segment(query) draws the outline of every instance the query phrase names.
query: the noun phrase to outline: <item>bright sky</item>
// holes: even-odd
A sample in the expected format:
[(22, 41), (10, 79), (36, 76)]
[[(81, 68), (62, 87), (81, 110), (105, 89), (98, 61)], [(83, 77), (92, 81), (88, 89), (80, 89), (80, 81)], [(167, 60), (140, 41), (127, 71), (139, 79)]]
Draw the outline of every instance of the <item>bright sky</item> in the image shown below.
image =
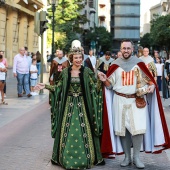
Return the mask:
[(140, 20), (140, 24), (142, 28), (144, 18), (143, 17), (144, 15), (150, 8), (151, 7), (161, 2), (161, 0), (140, 0), (141, 5), (140, 6), (140, 16), (141, 14)]

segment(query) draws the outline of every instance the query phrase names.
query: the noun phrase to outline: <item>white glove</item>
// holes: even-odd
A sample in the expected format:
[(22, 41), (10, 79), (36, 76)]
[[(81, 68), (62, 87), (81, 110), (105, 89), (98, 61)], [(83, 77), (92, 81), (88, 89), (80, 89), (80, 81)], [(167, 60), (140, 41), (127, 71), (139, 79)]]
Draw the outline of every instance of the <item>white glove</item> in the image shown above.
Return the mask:
[(148, 93), (153, 93), (155, 88), (155, 85), (150, 85), (148, 88)]

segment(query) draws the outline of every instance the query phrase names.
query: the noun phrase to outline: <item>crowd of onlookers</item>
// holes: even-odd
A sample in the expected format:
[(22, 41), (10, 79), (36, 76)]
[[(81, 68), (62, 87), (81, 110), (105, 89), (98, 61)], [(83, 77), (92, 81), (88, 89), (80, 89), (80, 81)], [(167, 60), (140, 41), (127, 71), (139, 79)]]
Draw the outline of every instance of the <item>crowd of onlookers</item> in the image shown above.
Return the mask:
[[(23, 96), (25, 93), (27, 97), (30, 97), (39, 94), (34, 91), (34, 87), (37, 83), (37, 79), (40, 73), (41, 67), (40, 69), (41, 63), (41, 55), (39, 51), (35, 52), (37, 53), (32, 53), (28, 52), (28, 48), (26, 47), (22, 47), (19, 49), (19, 53), (14, 57), (13, 66), (13, 73), (17, 80), (17, 87), (18, 97), (23, 97)], [(6, 80), (7, 76), (8, 64), (7, 60), (4, 56), (4, 51), (0, 51), (0, 94), (1, 104), (7, 105), (8, 104), (4, 99), (6, 96)]]
[(36, 54), (34, 53), (29, 53), (27, 47), (22, 47), (19, 49), (19, 53), (14, 57), (13, 68), (13, 73), (15, 78), (16, 76), (18, 84), (17, 85), (18, 97), (23, 97), (23, 94), (26, 94), (27, 97), (31, 97), (32, 96), (37, 95), (39, 94), (34, 91), (34, 88), (37, 83), (37, 79), (40, 73), (41, 67), (40, 69), (41, 63), (41, 55), (39, 51), (38, 50)]
[[(39, 94), (33, 90), (37, 83), (37, 79), (41, 72), (41, 60), (42, 58), (40, 52), (32, 53), (28, 52), (28, 47), (21, 47), (18, 54), (14, 57), (13, 68), (13, 73), (17, 80), (17, 85), (18, 97), (23, 97), (24, 93), (28, 97), (34, 96)], [(93, 55), (93, 50), (89, 50), (89, 54), (88, 55), (84, 53), (84, 49), (82, 47), (82, 52), (84, 56), (84, 60), (83, 65), (89, 67), (93, 71), (100, 70), (107, 71), (109, 67), (112, 63), (112, 61), (122, 56), (121, 50), (116, 53), (118, 54), (113, 54), (109, 51), (106, 51), (104, 55), (98, 58)], [(50, 73), (49, 79), (51, 83), (54, 78), (56, 70), (61, 72), (64, 67), (64, 64), (67, 59), (68, 63), (66, 67), (70, 64), (68, 57), (68, 54), (63, 52), (62, 50), (57, 50), (53, 58), (52, 58), (51, 54), (47, 51), (46, 59), (47, 61), (46, 67), (46, 71)], [(161, 58), (158, 51), (154, 50), (154, 56), (152, 56), (157, 71), (156, 76), (156, 80), (160, 91), (162, 91), (162, 77), (164, 76), (167, 83), (169, 86), (170, 78), (170, 55), (166, 58)], [(0, 50), (0, 93), (1, 103), (7, 104), (4, 99), (6, 96), (6, 79), (7, 75), (8, 63), (6, 58), (4, 58), (4, 52)], [(149, 48), (144, 48), (139, 52), (135, 54), (138, 57), (145, 56), (149, 56)]]
[[(163, 80), (166, 84), (166, 86), (169, 86), (170, 84), (170, 54), (166, 57), (162, 57), (159, 52), (158, 50), (154, 50), (154, 52), (153, 57), (151, 54), (151, 56), (153, 59), (156, 69), (157, 72), (156, 73), (157, 78), (156, 79), (159, 90), (160, 91), (165, 90), (162, 88), (166, 88), (163, 85)], [(140, 58), (143, 54), (143, 56), (146, 55), (146, 56), (149, 55), (149, 49), (147, 48), (146, 48), (142, 49), (142, 50), (141, 56), (139, 56)], [(168, 98), (170, 97), (165, 97)]]

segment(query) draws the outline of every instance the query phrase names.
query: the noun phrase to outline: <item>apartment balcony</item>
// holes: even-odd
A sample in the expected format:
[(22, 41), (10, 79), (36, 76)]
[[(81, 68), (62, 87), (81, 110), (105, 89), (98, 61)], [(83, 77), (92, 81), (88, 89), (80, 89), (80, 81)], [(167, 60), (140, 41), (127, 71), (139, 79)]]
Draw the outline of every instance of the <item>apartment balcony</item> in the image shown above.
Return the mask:
[(106, 6), (106, 1), (104, 0), (99, 0), (98, 3), (101, 9), (102, 8)]
[(104, 11), (99, 10), (98, 12), (98, 16), (101, 20), (105, 20), (107, 12), (103, 10)]
[(169, 14), (168, 13), (167, 11), (163, 11), (161, 14), (161, 16), (165, 16)]
[(168, 0), (161, 0), (160, 4), (161, 2), (161, 5), (166, 5), (168, 2)]

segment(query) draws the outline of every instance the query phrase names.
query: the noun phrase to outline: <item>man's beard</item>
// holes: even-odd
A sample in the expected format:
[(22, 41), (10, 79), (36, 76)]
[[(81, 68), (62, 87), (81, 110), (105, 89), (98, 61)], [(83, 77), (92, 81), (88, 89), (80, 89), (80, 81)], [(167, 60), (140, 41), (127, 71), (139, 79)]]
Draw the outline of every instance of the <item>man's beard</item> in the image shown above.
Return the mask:
[[(125, 59), (129, 59), (131, 57), (132, 53), (131, 53), (127, 56), (129, 57), (124, 57), (124, 54), (122, 54), (123, 58)], [(127, 52), (126, 54), (128, 54)]]

